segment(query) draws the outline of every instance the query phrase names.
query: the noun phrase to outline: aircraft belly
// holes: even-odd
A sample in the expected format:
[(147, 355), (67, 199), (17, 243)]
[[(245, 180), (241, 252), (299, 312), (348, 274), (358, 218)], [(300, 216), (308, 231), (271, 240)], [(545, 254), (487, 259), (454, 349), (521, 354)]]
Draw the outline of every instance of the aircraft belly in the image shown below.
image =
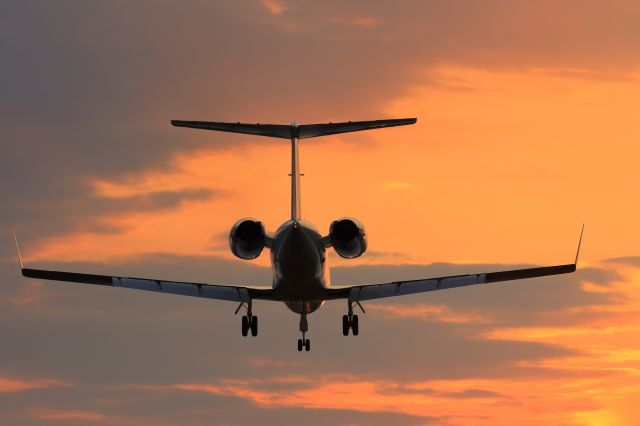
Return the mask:
[(290, 227), (276, 234), (274, 246), (272, 248), (272, 264), (274, 275), (273, 287), (281, 299), (286, 301), (287, 307), (297, 313), (311, 313), (321, 306), (326, 293), (325, 250), (321, 240), (321, 236), (311, 229), (299, 225), (298, 228)]
[(297, 314), (303, 314), (301, 313), (309, 314), (315, 311), (321, 307), (324, 303), (324, 301), (311, 301), (309, 302), (284, 302), (288, 309)]

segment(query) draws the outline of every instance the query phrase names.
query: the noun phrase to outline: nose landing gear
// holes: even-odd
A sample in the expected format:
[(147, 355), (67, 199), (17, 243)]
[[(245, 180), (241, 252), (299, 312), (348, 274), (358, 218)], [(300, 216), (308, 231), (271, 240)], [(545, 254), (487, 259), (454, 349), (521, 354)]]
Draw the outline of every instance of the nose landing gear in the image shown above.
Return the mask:
[[(342, 328), (343, 336), (347, 336), (349, 333), (350, 328), (354, 336), (356, 336), (359, 334), (359, 326), (358, 315), (353, 315), (353, 302), (349, 301), (348, 304), (348, 314), (342, 316)], [(356, 303), (363, 313), (366, 313), (364, 309), (360, 303), (356, 301)]]
[(310, 351), (310, 340), (305, 338), (305, 335), (308, 330), (308, 326), (307, 315), (306, 313), (302, 313), (301, 315), (299, 328), (302, 334), (302, 339), (298, 339), (298, 351), (302, 351), (303, 346), (306, 352)]

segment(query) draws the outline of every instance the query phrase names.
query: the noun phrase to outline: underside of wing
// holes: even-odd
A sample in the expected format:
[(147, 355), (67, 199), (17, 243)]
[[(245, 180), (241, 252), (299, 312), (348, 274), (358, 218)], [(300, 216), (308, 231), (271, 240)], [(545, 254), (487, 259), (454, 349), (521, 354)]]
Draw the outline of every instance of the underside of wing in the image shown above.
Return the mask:
[(572, 273), (575, 272), (580, 251), (584, 228), (583, 224), (577, 248), (574, 263), (561, 265), (527, 268), (485, 273), (451, 276), (376, 284), (332, 288), (328, 290), (328, 299), (334, 299), (347, 298), (353, 302), (433, 291), (479, 284), (484, 284)]
[(216, 285), (200, 283), (178, 282), (153, 279), (122, 277), (45, 270), (26, 268), (22, 268), (22, 275), (30, 278), (99, 285), (126, 288), (197, 297), (247, 303), (254, 299), (273, 299), (272, 290), (267, 288), (258, 288), (228, 285)]
[(521, 269), (477, 274), (472, 274), (413, 280), (392, 282), (388, 283), (333, 288), (329, 290), (329, 299), (347, 298), (353, 302), (412, 294), (479, 284), (483, 284), (563, 274), (575, 272), (576, 264), (561, 265)]

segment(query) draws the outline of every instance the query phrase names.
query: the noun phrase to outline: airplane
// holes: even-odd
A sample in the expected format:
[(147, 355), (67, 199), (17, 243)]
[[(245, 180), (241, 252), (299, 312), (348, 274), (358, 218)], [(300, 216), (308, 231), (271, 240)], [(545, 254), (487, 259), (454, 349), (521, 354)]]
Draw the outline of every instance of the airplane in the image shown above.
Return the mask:
[(313, 225), (302, 218), (300, 191), (299, 140), (335, 134), (415, 124), (416, 118), (378, 120), (299, 125), (259, 124), (171, 120), (173, 126), (287, 139), (291, 141), (291, 216), (272, 234), (267, 233), (261, 221), (251, 218), (241, 219), (232, 226), (229, 236), (230, 251), (238, 258), (248, 260), (258, 258), (266, 247), (270, 251), (273, 279), (271, 288), (171, 281), (24, 268), (14, 231), (14, 238), (22, 275), (29, 278), (119, 287), (229, 301), (239, 303), (235, 315), (244, 307), (246, 313), (241, 320), (241, 332), (243, 336), (258, 334), (258, 318), (253, 312), (253, 300), (281, 301), (294, 313), (300, 315), (299, 328), (302, 336), (297, 342), (298, 351), (310, 351), (310, 340), (305, 336), (309, 329), (307, 316), (317, 310), (328, 300), (344, 299), (347, 303), (347, 313), (342, 316), (342, 333), (345, 337), (351, 332), (356, 337), (359, 333), (359, 320), (353, 309), (357, 307), (364, 313), (363, 301), (475, 285), (571, 273), (575, 273), (584, 229), (583, 224), (574, 263), (568, 264), (491, 272), (351, 286), (331, 286), (326, 250), (332, 247), (339, 256), (346, 259), (354, 259), (364, 254), (367, 248), (367, 235), (361, 222), (352, 217), (343, 217), (331, 222), (328, 234), (323, 236)]

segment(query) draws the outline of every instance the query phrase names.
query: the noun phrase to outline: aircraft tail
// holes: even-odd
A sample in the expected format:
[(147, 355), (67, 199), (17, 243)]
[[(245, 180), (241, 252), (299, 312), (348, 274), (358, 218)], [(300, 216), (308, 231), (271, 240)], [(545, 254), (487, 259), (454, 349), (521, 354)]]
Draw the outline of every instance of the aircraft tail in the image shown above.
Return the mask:
[(406, 118), (402, 119), (394, 119), (317, 124), (299, 125), (295, 122), (290, 125), (268, 124), (258, 124), (239, 123), (171, 120), (173, 126), (253, 135), (288, 139), (292, 142), (291, 187), (291, 219), (295, 221), (301, 218), (300, 187), (299, 153), (298, 140), (303, 139), (328, 135), (412, 124), (416, 123), (417, 118)]
[(406, 118), (404, 119), (393, 119), (366, 121), (354, 121), (335, 123), (311, 124), (294, 126), (290, 125), (268, 124), (259, 124), (217, 122), (171, 120), (172, 126), (246, 134), (261, 136), (289, 139), (303, 139), (328, 135), (397, 126), (413, 124), (418, 120), (415, 118)]

